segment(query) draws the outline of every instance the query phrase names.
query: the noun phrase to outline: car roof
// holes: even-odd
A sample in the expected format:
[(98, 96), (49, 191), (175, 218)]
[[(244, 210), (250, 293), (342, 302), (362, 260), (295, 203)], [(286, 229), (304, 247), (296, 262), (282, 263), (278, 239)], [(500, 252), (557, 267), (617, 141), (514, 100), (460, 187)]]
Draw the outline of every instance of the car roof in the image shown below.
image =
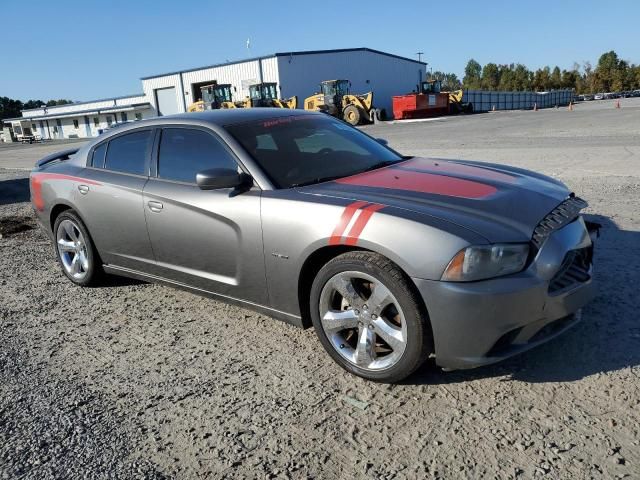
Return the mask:
[(315, 115), (323, 117), (327, 114), (297, 109), (259, 107), (261, 108), (244, 108), (209, 110), (198, 112), (184, 113), (155, 117), (143, 120), (129, 122), (123, 125), (117, 124), (119, 128), (107, 128), (103, 134), (95, 138), (80, 148), (80, 152), (86, 153), (95, 145), (125, 132), (145, 127), (156, 127), (171, 124), (179, 123), (191, 125), (213, 125), (220, 128), (224, 126), (249, 122), (294, 116), (310, 116)]
[[(233, 109), (228, 109), (208, 110), (200, 112), (183, 113), (179, 114), (157, 117), (143, 122), (147, 122), (157, 124), (170, 123), (174, 120), (184, 120), (193, 121), (222, 126), (239, 123), (291, 116), (308, 115), (318, 115), (318, 113), (297, 109), (269, 108), (237, 108)], [(141, 124), (142, 122), (137, 122), (137, 124)]]

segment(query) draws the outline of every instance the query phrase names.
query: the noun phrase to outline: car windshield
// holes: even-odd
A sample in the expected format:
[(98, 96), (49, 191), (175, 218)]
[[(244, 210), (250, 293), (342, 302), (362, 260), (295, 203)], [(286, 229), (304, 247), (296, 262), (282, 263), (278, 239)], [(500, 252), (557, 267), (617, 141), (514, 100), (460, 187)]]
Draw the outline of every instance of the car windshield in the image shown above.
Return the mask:
[(343, 122), (325, 115), (301, 115), (299, 116), (281, 117), (225, 126), (226, 129), (252, 156), (277, 187), (282, 189), (318, 183), (348, 176), (389, 165), (400, 161), (404, 158), (375, 140)]

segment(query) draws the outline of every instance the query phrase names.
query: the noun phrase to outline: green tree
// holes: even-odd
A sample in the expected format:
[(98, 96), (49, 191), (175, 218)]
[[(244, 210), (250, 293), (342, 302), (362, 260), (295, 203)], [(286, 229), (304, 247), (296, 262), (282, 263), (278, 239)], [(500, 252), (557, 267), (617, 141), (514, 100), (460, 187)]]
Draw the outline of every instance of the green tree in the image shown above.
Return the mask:
[(0, 97), (0, 119), (12, 118), (21, 117), (21, 109), (23, 109), (23, 105), (21, 101), (8, 98), (9, 97)]
[[(618, 71), (623, 68), (616, 52), (612, 50), (601, 55), (598, 62), (595, 72), (597, 79), (597, 89), (605, 92), (614, 91), (614, 83), (619, 75)], [(615, 86), (620, 86), (619, 83)]]
[(550, 76), (550, 83), (549, 85), (550, 89), (560, 89), (562, 84), (561, 71), (559, 67), (555, 66)]
[(532, 78), (531, 80), (532, 75), (525, 65), (521, 64), (517, 64), (513, 72), (513, 86), (515, 91), (526, 91), (531, 90)]
[(429, 79), (433, 80), (437, 80), (441, 82), (441, 87), (443, 91), (452, 91), (457, 90), (461, 88), (461, 84), (456, 74), (452, 73), (448, 73), (437, 71), (433, 72), (429, 75)]
[(46, 102), (46, 106), (51, 106), (64, 105), (68, 104), (73, 103), (73, 101), (64, 99), (61, 99), (57, 100), (50, 100)]
[(23, 109), (33, 109), (41, 107), (45, 105), (44, 101), (38, 100), (29, 100), (23, 104)]
[(497, 90), (500, 83), (500, 78), (498, 66), (494, 63), (487, 63), (482, 70), (481, 85), (481, 89), (493, 91)]
[(477, 89), (481, 88), (481, 76), (482, 68), (480, 64), (476, 61), (474, 59), (470, 59), (467, 64), (465, 68), (465, 74), (463, 80), (463, 84), (465, 88), (470, 89)]

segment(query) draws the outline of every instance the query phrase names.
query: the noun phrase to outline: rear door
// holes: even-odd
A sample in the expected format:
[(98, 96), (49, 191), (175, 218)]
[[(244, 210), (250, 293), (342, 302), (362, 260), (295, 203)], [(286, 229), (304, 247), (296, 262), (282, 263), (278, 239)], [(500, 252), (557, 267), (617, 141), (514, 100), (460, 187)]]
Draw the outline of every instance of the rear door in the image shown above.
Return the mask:
[(78, 208), (90, 232), (104, 263), (141, 271), (152, 271), (155, 263), (146, 227), (143, 204), (143, 188), (148, 179), (150, 160), (155, 130), (147, 128), (124, 133), (96, 145), (89, 154), (89, 164), (86, 171), (89, 182), (79, 185), (76, 195)]
[(196, 172), (214, 168), (240, 169), (237, 159), (221, 138), (206, 128), (176, 126), (162, 128), (154, 157), (157, 163), (156, 176), (152, 175), (144, 189), (144, 208), (151, 242), (160, 275), (171, 280), (212, 292), (265, 305), (267, 300), (260, 214), (261, 191), (257, 187), (238, 195), (232, 195), (232, 189), (200, 190), (196, 184)]

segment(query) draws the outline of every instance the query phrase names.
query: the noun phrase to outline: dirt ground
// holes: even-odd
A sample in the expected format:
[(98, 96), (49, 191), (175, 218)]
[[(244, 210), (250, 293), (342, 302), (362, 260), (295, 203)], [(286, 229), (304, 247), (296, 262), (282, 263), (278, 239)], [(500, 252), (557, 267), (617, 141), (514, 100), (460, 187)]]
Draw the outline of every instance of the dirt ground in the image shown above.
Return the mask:
[(589, 216), (604, 225), (594, 260), (601, 293), (584, 311), (583, 322), (552, 342), (500, 364), (475, 370), (444, 373), (427, 365), (402, 385), (389, 386), (367, 382), (344, 372), (326, 356), (312, 330), (303, 331), (256, 313), (169, 288), (123, 280), (93, 290), (74, 287), (59, 271), (49, 239), (35, 227), (28, 200), (27, 171), (35, 160), (60, 145), (0, 147), (0, 241), (0, 478), (385, 478), (640, 478), (640, 100), (632, 99), (616, 110), (611, 102), (591, 102), (574, 108), (533, 112), (504, 112), (405, 124), (365, 126), (367, 133), (387, 138), (402, 153), (493, 161), (527, 167), (559, 178), (590, 203)]

